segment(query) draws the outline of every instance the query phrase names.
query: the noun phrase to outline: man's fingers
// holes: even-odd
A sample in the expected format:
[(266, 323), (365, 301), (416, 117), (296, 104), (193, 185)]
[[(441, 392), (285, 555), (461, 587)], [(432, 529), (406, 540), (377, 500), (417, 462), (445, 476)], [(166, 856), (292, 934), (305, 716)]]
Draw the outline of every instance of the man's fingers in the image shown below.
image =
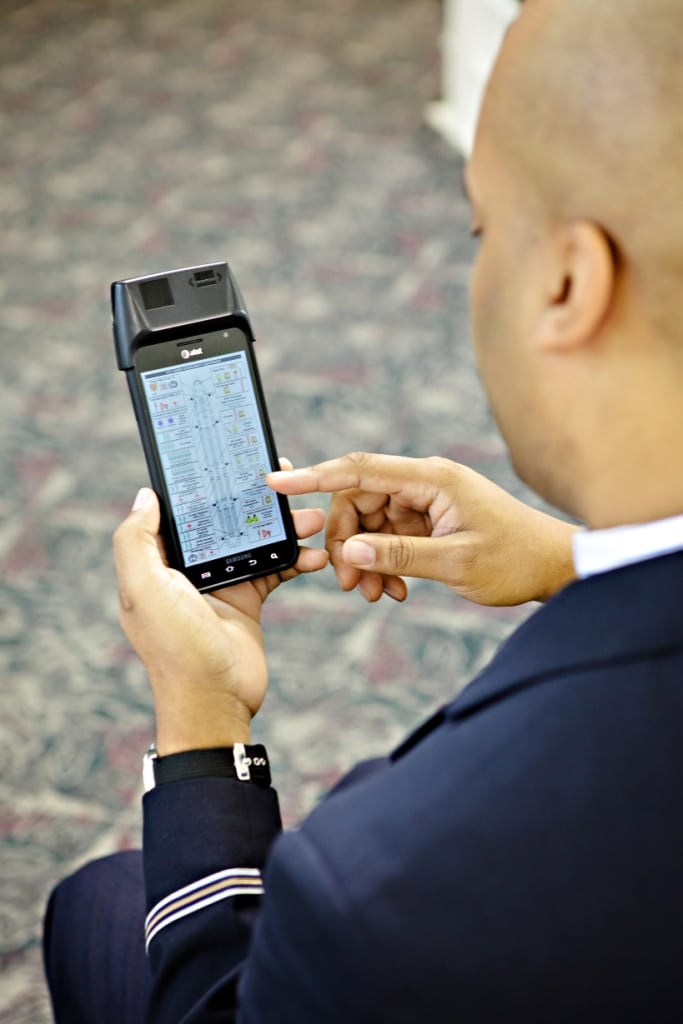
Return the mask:
[(294, 568), (297, 574), (313, 573), (323, 569), (328, 563), (328, 555), (326, 551), (321, 549), (315, 548), (300, 547), (297, 561)]
[(408, 593), (407, 585), (402, 577), (397, 576), (393, 577), (389, 576), (383, 578), (384, 590), (384, 594), (390, 597), (397, 602), (402, 602), (406, 600)]
[[(324, 528), (325, 514), (322, 509), (302, 509), (292, 511), (293, 519), (297, 536), (301, 541), (313, 536), (318, 533)], [(299, 550), (298, 558), (294, 568), (296, 570), (295, 574), (315, 572), (325, 567), (330, 559), (327, 550), (316, 548), (309, 548), (301, 546)]]
[(300, 539), (306, 539), (322, 531), (325, 524), (325, 512), (321, 509), (302, 509), (292, 511), (292, 516), (297, 536)]
[(140, 593), (149, 583), (150, 577), (164, 567), (159, 541), (160, 510), (156, 494), (150, 488), (143, 488), (138, 493), (131, 511), (128, 516), (119, 526), (114, 535), (114, 554), (122, 609), (127, 612), (132, 607), (134, 595)]
[(371, 603), (378, 601), (384, 594), (398, 602), (404, 602), (408, 593), (406, 584), (402, 577), (385, 575), (375, 572), (361, 571), (345, 564), (336, 564), (335, 570), (339, 584), (343, 590), (347, 591), (357, 588), (366, 600)]
[(135, 572), (141, 551), (148, 555), (150, 548), (157, 549), (157, 541), (160, 522), (160, 510), (156, 494), (149, 488), (142, 488), (137, 495), (130, 513), (114, 533), (114, 549), (117, 572), (129, 575)]
[(268, 474), (266, 479), (269, 486), (280, 493), (290, 495), (318, 492), (326, 493), (354, 489), (390, 495), (400, 493), (416, 508), (427, 508), (437, 489), (435, 468), (432, 460), (414, 459), (365, 453), (353, 453), (343, 457), (306, 468)]
[(348, 539), (342, 547), (342, 558), (349, 571), (356, 569), (366, 573), (377, 574), (386, 577), (396, 576), (438, 579), (453, 584), (458, 573), (458, 552), (462, 546), (462, 553), (465, 558), (464, 545), (460, 546), (452, 535), (441, 537), (421, 537), (401, 536), (382, 534), (362, 534)]
[(381, 576), (375, 573), (361, 573), (357, 587), (367, 602), (371, 603), (375, 603), (381, 598), (384, 591), (384, 584)]

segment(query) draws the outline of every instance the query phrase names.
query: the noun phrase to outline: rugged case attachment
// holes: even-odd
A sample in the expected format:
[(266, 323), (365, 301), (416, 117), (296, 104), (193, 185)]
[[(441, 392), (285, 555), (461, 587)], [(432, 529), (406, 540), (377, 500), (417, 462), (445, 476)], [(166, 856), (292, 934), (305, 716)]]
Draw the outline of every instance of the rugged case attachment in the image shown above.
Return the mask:
[(112, 310), (116, 326), (114, 337), (118, 367), (125, 372), (133, 368), (135, 352), (142, 346), (173, 338), (175, 331), (179, 336), (194, 328), (198, 330), (219, 329), (227, 317), (235, 327), (239, 319), (245, 322), (247, 335), (253, 340), (248, 314), (239, 288), (226, 262), (172, 271), (150, 277), (133, 278), (113, 283), (111, 287)]

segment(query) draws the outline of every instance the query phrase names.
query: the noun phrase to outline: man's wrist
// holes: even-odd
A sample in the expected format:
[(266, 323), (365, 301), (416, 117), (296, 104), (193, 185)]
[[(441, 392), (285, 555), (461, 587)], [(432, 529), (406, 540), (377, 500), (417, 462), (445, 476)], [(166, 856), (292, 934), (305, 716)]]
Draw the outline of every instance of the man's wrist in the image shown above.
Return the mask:
[(565, 587), (576, 580), (576, 572), (574, 564), (572, 538), (578, 527), (546, 515), (548, 530), (548, 553), (542, 568), (544, 576), (544, 584), (537, 598), (541, 603), (549, 600)]
[(243, 717), (227, 711), (224, 706), (202, 710), (195, 704), (192, 708), (182, 707), (178, 704), (163, 706), (156, 700), (156, 748), (160, 757), (192, 750), (225, 747), (238, 743), (247, 744), (251, 743), (251, 716), (247, 711)]

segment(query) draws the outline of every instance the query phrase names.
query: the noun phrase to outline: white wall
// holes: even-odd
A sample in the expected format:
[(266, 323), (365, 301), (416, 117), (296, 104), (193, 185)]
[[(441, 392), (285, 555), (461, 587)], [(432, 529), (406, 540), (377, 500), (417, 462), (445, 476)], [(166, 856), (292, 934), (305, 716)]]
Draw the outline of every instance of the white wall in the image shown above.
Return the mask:
[(519, 7), (517, 0), (444, 0), (444, 23), (441, 38), (442, 66), (442, 100), (428, 107), (426, 114), (428, 122), (465, 156), (470, 154), (483, 90), (507, 27), (517, 14)]

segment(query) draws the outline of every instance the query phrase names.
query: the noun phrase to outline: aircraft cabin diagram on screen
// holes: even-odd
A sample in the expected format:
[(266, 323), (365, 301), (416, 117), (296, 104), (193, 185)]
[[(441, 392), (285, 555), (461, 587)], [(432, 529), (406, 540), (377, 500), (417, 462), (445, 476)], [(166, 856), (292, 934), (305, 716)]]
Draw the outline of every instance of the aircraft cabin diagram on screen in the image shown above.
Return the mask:
[(263, 480), (269, 468), (267, 451), (245, 353), (237, 352), (143, 374), (146, 396), (168, 486), (169, 496), (186, 565), (223, 557), (282, 539), (285, 535), (276, 498)]

